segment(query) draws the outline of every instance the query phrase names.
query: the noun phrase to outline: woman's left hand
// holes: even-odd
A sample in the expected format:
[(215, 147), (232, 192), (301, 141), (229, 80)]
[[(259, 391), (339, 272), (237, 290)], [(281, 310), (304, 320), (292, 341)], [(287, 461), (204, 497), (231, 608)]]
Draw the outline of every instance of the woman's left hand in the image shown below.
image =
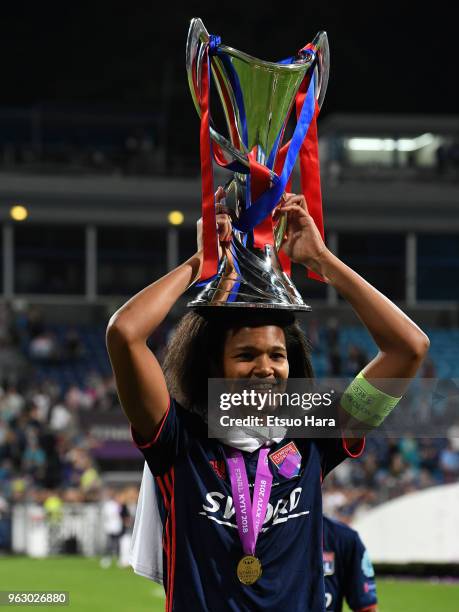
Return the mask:
[(303, 195), (289, 194), (285, 194), (285, 200), (283, 200), (276, 210), (276, 214), (287, 213), (287, 230), (281, 247), (292, 261), (306, 266), (315, 272), (320, 274), (321, 263), (323, 259), (329, 252), (313, 219), (308, 211), (306, 201)]

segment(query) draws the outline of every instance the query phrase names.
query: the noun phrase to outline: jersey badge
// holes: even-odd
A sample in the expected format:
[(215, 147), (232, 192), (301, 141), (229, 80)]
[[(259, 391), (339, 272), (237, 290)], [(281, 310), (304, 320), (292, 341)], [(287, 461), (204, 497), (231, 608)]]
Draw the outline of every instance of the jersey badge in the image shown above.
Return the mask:
[(278, 469), (281, 475), (287, 478), (291, 478), (298, 475), (301, 465), (301, 455), (293, 440), (268, 456)]

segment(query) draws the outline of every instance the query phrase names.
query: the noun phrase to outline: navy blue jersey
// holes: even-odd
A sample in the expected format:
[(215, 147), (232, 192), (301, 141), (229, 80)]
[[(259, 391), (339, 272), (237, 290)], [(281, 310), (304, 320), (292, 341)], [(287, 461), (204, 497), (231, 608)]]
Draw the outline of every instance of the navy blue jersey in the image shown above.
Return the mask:
[[(197, 416), (185, 410), (175, 401), (171, 399), (169, 409), (154, 440), (148, 444), (138, 445), (155, 477), (159, 509), (163, 526), (164, 578), (166, 594), (166, 610), (193, 612), (277, 612), (284, 609), (290, 612), (323, 612), (325, 600), (322, 557), (322, 517), (321, 478), (348, 456), (341, 439), (294, 440), (302, 456), (299, 474), (289, 479), (281, 476), (273, 462), (269, 462), (274, 479), (265, 520), (257, 541), (256, 554), (262, 563), (263, 575), (253, 586), (242, 585), (236, 575), (237, 564), (244, 555), (238, 533), (229, 477), (227, 471), (223, 443), (207, 437), (207, 425)], [(252, 489), (259, 452), (243, 453), (249, 482)], [(272, 447), (271, 454), (287, 444), (287, 439)], [(133, 430), (134, 442), (137, 436)]]
[(343, 523), (336, 521), (324, 516), (323, 521), (324, 542), (323, 547), (323, 556), (326, 599), (326, 612), (341, 612), (344, 598), (352, 611), (372, 609), (377, 604), (376, 587), (373, 568), (368, 554), (357, 532)]

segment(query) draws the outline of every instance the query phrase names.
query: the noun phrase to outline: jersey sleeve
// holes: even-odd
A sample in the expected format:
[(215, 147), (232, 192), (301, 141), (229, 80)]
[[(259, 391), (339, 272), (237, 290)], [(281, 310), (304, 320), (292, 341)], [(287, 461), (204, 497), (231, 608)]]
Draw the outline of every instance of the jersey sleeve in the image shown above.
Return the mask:
[(181, 417), (181, 408), (173, 398), (170, 398), (168, 408), (159, 425), (159, 429), (153, 439), (146, 443), (141, 441), (139, 435), (131, 425), (131, 434), (134, 444), (142, 453), (151, 471), (154, 476), (159, 476), (168, 471), (170, 467), (174, 464), (179, 454), (185, 448), (187, 438), (185, 426)]
[(344, 596), (351, 610), (357, 611), (370, 609), (377, 604), (377, 599), (375, 577), (374, 570), (368, 552), (357, 533), (355, 531), (352, 545), (350, 548), (350, 555), (346, 565), (346, 578), (344, 582), (345, 586)]
[(363, 452), (365, 445), (365, 438), (359, 438), (349, 441), (343, 437), (341, 438), (328, 438), (316, 439), (316, 445), (319, 451), (322, 474), (322, 479), (338, 465), (347, 458), (359, 458)]

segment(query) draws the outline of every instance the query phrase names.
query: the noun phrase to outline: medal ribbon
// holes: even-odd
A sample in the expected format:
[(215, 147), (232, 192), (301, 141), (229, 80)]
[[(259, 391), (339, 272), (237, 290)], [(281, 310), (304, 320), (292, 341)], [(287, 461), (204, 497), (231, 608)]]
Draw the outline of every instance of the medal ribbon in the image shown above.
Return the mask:
[(228, 467), (239, 535), (244, 553), (248, 555), (254, 555), (258, 536), (265, 518), (271, 490), (273, 477), (270, 471), (268, 463), (268, 455), (269, 449), (261, 449), (258, 458), (253, 496), (253, 503), (251, 503), (248, 479), (244, 461), (241, 451), (233, 449), (226, 459)]

